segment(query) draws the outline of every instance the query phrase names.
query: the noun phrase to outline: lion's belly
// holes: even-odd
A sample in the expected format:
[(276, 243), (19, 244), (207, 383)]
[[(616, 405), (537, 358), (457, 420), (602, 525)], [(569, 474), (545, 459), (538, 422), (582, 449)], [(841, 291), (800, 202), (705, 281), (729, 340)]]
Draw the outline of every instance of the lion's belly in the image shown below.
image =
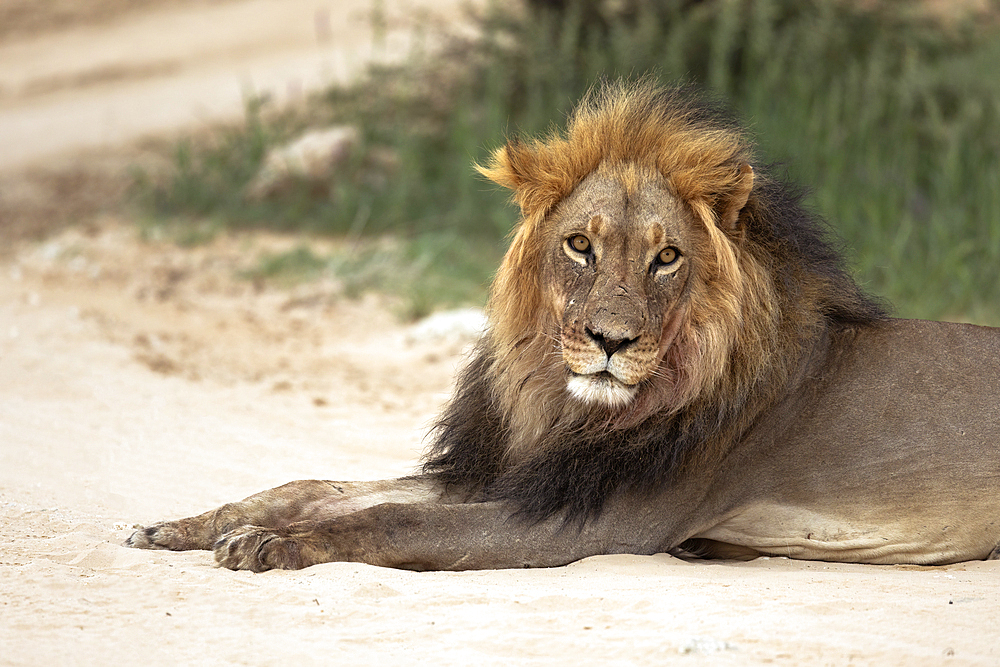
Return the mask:
[(993, 526), (984, 532), (982, 523), (974, 522), (969, 526), (955, 525), (937, 517), (922, 516), (903, 519), (896, 517), (882, 517), (878, 520), (840, 517), (798, 507), (767, 503), (752, 506), (707, 530), (693, 536), (752, 548), (765, 555), (782, 556), (798, 559), (881, 564), (911, 563), (922, 564), (938, 564), (985, 558), (1000, 540), (1000, 528)]

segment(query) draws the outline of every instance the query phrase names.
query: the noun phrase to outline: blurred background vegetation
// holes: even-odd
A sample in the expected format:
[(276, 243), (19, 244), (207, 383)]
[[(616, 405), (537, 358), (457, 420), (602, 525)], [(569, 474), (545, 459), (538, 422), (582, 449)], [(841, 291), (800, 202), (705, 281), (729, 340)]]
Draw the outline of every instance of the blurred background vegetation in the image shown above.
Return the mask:
[[(822, 214), (845, 245), (859, 281), (894, 304), (897, 315), (1000, 324), (1000, 33), (990, 13), (951, 18), (930, 15), (908, 0), (661, 0), (531, 0), (522, 5), (499, 3), (469, 11), (477, 30), (459, 35), (438, 32), (430, 23), (406, 64), (375, 69), (353, 87), (329, 90), (298, 109), (271, 110), (264, 99), (249, 102), (245, 124), (204, 138), (179, 142), (167, 173), (138, 173), (135, 193), (154, 229), (191, 242), (218, 229), (254, 227), (344, 236), (344, 252), (321, 258), (306, 247), (261, 262), (260, 277), (288, 271), (305, 276), (334, 271), (353, 290), (384, 289), (404, 295), (410, 317), (450, 304), (481, 301), (517, 214), (507, 197), (471, 169), (511, 133), (538, 133), (562, 126), (575, 101), (599, 78), (655, 73), (663, 82), (694, 82), (728, 103), (756, 136), (760, 153), (777, 171), (810, 188), (808, 204)], [(304, 181), (272, 198), (252, 199), (244, 194), (270, 147), (286, 142), (308, 128), (347, 123), (362, 130), (361, 146), (324, 186)], [(375, 5), (373, 28), (379, 30), (380, 13)]]

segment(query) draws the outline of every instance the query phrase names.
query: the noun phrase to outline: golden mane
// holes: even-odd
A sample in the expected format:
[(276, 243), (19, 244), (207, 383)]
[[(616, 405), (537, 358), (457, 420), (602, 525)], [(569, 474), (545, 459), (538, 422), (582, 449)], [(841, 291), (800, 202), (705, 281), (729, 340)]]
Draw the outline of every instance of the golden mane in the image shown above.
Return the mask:
[(693, 103), (690, 94), (681, 89), (661, 89), (648, 78), (633, 84), (617, 83), (591, 90), (572, 114), (565, 135), (554, 131), (548, 138), (527, 143), (516, 139), (495, 151), (489, 165), (476, 167), (484, 176), (513, 191), (526, 221), (537, 222), (602, 163), (614, 164), (631, 163), (654, 168), (668, 178), (677, 196), (687, 201), (704, 201), (711, 205), (739, 186), (739, 165), (751, 161), (752, 151), (737, 127), (721, 123), (720, 114)]
[[(531, 447), (554, 422), (575, 421), (587, 410), (567, 399), (547, 357), (551, 350), (546, 334), (553, 334), (540, 300), (543, 286), (538, 283), (542, 244), (548, 214), (587, 176), (596, 170), (641, 173), (655, 170), (702, 223), (708, 238), (707, 254), (715, 260), (706, 263), (700, 286), (712, 285), (712, 294), (696, 294), (692, 301), (699, 304), (698, 312), (691, 312), (661, 372), (658, 391), (647, 390), (639, 403), (608, 421), (611, 425), (628, 426), (656, 411), (677, 410), (718, 385), (733, 352), (737, 336), (757, 344), (746, 346), (746, 363), (767, 357), (759, 347), (777, 334), (769, 277), (750, 255), (740, 254), (719, 224), (721, 213), (744, 182), (752, 151), (738, 130), (721, 121), (719, 115), (696, 105), (681, 89), (661, 89), (646, 79), (632, 85), (618, 83), (590, 92), (573, 114), (564, 137), (556, 132), (544, 141), (523, 142), (516, 139), (496, 151), (490, 164), (478, 170), (499, 184), (511, 188), (524, 216), (495, 280), (491, 295), (492, 343), (496, 348), (495, 389), (516, 433), (511, 449)], [(739, 381), (752, 381), (758, 370), (745, 368), (750, 377)]]

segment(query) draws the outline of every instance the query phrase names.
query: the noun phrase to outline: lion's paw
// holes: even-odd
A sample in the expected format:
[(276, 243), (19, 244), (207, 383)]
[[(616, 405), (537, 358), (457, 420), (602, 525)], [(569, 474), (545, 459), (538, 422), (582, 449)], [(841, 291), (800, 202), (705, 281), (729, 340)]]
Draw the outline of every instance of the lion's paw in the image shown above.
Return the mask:
[(299, 543), (294, 539), (283, 537), (272, 530), (253, 526), (244, 526), (226, 534), (215, 544), (214, 553), (217, 563), (224, 567), (235, 570), (250, 570), (256, 572), (261, 572), (273, 569), (300, 569), (309, 564), (303, 562)]
[(181, 550), (189, 549), (186, 531), (181, 530), (178, 522), (163, 522), (146, 527), (141, 527), (137, 530), (124, 542), (124, 546), (135, 548)]

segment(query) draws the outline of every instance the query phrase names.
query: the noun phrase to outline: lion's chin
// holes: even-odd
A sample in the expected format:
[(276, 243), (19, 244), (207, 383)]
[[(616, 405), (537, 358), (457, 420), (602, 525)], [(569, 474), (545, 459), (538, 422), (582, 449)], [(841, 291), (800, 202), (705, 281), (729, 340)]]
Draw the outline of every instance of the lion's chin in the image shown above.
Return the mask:
[(571, 395), (587, 404), (604, 406), (612, 408), (622, 408), (632, 401), (637, 392), (637, 387), (624, 384), (606, 372), (586, 375), (572, 374), (567, 383), (567, 387)]

